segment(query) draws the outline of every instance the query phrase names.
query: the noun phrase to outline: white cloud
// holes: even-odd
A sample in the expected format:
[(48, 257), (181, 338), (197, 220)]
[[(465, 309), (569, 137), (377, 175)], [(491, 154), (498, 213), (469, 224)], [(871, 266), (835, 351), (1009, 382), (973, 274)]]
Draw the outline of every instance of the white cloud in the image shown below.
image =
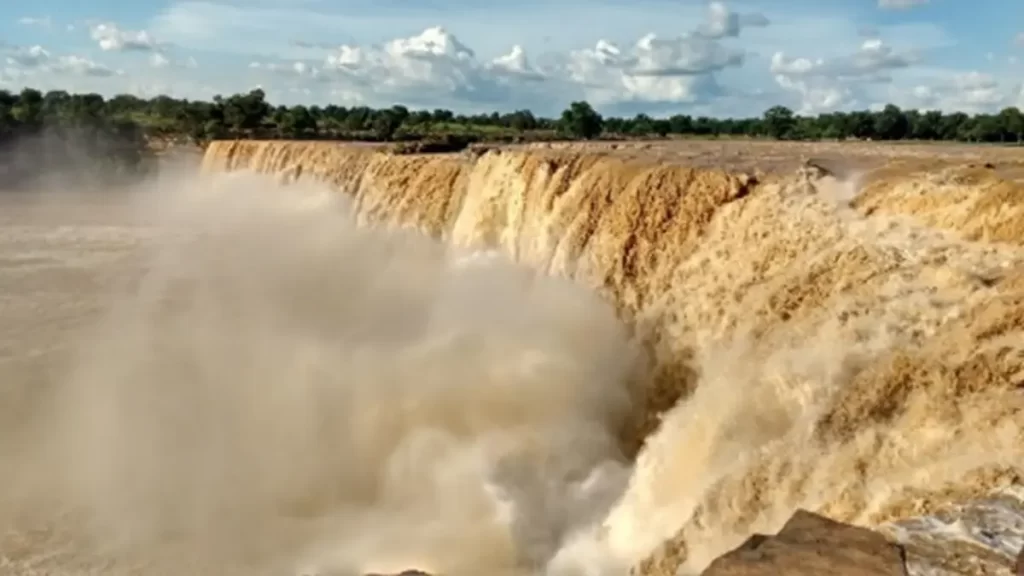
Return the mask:
[[(960, 39), (952, 37), (937, 23), (871, 24), (831, 10), (794, 11), (777, 5), (779, 11), (748, 15), (722, 2), (669, 4), (670, 0), (643, 0), (627, 9), (624, 4), (603, 2), (586, 9), (583, 0), (562, 0), (544, 4), (531, 0), (516, 8), (467, 6), (465, 10), (441, 14), (433, 4), (392, 16), (365, 7), (339, 6), (323, 2), (296, 7), (283, 0), (264, 0), (255, 7), (238, 5), (252, 0), (175, 0), (146, 26), (150, 32), (180, 49), (201, 50), (236, 60), (238, 91), (261, 83), (272, 97), (292, 102), (344, 102), (378, 105), (401, 102), (413, 107), (447, 106), (467, 111), (529, 107), (543, 114), (557, 113), (569, 100), (586, 98), (608, 114), (687, 112), (693, 114), (756, 114), (776, 103), (812, 110), (868, 105), (883, 95), (892, 77), (902, 78), (922, 64), (917, 55), (953, 48)], [(819, 67), (799, 75), (772, 69), (771, 55), (780, 51), (785, 66), (819, 62)], [(571, 17), (574, 27), (563, 25)]]
[(918, 84), (911, 89), (905, 100), (905, 105), (909, 107), (973, 113), (993, 112), (1007, 106), (1017, 105), (1021, 86), (1005, 84), (991, 74), (975, 71), (954, 73), (950, 72), (940, 72), (926, 83)]
[(163, 93), (183, 98), (210, 99), (216, 94), (228, 94), (248, 89), (250, 85), (238, 85), (239, 73), (226, 73), (221, 69), (204, 70), (192, 56), (153, 51), (144, 59), (138, 60), (104, 51), (99, 62), (86, 53), (62, 52), (39, 45), (17, 46), (0, 44), (0, 85), (7, 90), (19, 90), (26, 86), (44, 90), (66, 90), (72, 92), (93, 92), (108, 95), (128, 93), (149, 97)]
[(9, 65), (27, 68), (33, 68), (41, 65), (50, 60), (50, 53), (41, 46), (37, 45), (29, 47), (19, 47), (15, 49), (6, 57), (6, 61)]
[(858, 49), (851, 55), (830, 60), (818, 59), (812, 61), (806, 58), (787, 59), (783, 52), (777, 52), (773, 57), (771, 63), (772, 74), (791, 76), (810, 77), (814, 76), (838, 79), (861, 79), (865, 78), (884, 79), (889, 72), (911, 66), (917, 59), (913, 54), (896, 52), (892, 47), (885, 44), (881, 39), (873, 38), (864, 41)]
[[(914, 50), (898, 50), (880, 38), (881, 34), (877, 33), (860, 43), (859, 47), (850, 53), (830, 58), (792, 57), (777, 51), (768, 65), (777, 85), (793, 95), (795, 107), (800, 113), (811, 114), (839, 110), (878, 108), (887, 103), (894, 103), (905, 108), (937, 109), (949, 112), (959, 110), (972, 113), (991, 112), (1013, 103), (1020, 86), (1000, 80), (1013, 75), (947, 68), (930, 65)], [(995, 69), (997, 60), (994, 55), (989, 59)]]
[(36, 26), (44, 28), (51, 28), (53, 24), (51, 17), (26, 17), (28, 16), (17, 19), (19, 24), (25, 26)]
[(514, 45), (509, 53), (496, 58), (489, 63), (489, 67), (494, 70), (512, 76), (517, 76), (526, 79), (542, 80), (544, 77), (530, 62), (523, 47), (519, 45)]
[(392, 40), (380, 46), (356, 46), (344, 45), (329, 53), (323, 61), (315, 65), (300, 61), (263, 64), (261, 69), (353, 88), (361, 95), (360, 100), (371, 100), (375, 98), (410, 98), (423, 104), (438, 105), (451, 98), (491, 105), (514, 95), (527, 93), (529, 80), (546, 81), (544, 73), (532, 66), (525, 52), (518, 46), (507, 54), (490, 61), (481, 61), (472, 50), (444, 28), (434, 27), (414, 36)]
[(898, 52), (878, 38), (872, 38), (864, 41), (854, 53), (832, 59), (788, 58), (783, 52), (775, 52), (770, 63), (770, 70), (779, 86), (800, 96), (799, 109), (801, 113), (809, 114), (866, 104), (866, 93), (869, 85), (889, 82), (893, 72), (909, 68), (918, 60), (913, 54)]
[(740, 14), (730, 11), (723, 2), (715, 1), (710, 3), (707, 22), (698, 27), (698, 32), (706, 37), (713, 38), (738, 37), (742, 28), (757, 27), (763, 27), (769, 24), (768, 19), (762, 14)]
[(1014, 44), (1020, 47), (1024, 47), (1024, 32), (1021, 32), (1016, 35), (1014, 39)]
[(549, 55), (544, 64), (534, 62), (521, 45), (513, 45), (509, 51), (494, 58), (482, 58), (445, 27), (430, 27), (419, 34), (374, 45), (342, 45), (330, 51), (323, 60), (260, 61), (250, 64), (250, 70), (266, 80), (286, 78), (309, 85), (290, 84), (286, 89), (314, 89), (317, 83), (331, 94), (355, 102), (401, 101), (414, 106), (450, 106), (454, 101), (482, 109), (507, 106), (510, 101), (517, 107), (529, 107), (550, 113), (579, 98), (586, 98), (598, 106), (612, 107), (627, 104), (693, 103), (705, 101), (722, 91), (715, 76), (720, 71), (745, 65), (745, 51), (725, 44), (724, 40), (738, 37), (744, 28), (768, 26), (768, 20), (763, 15), (731, 13), (721, 2), (711, 3), (703, 21), (694, 24), (692, 33), (666, 39), (651, 33), (624, 47), (609, 40), (598, 40), (592, 48), (574, 50), (557, 56)]
[(629, 50), (622, 50), (617, 45), (601, 40), (593, 48), (572, 52), (567, 68), (570, 78), (583, 87), (587, 97), (599, 104), (627, 101), (638, 102), (695, 102), (711, 96), (719, 90), (714, 74), (726, 68), (743, 66), (744, 52), (724, 46), (710, 39), (694, 35), (662, 40), (652, 34), (639, 39)]
[(777, 84), (785, 90), (793, 92), (799, 95), (799, 105), (796, 111), (800, 114), (810, 115), (842, 109), (861, 106), (862, 102), (857, 98), (857, 93), (852, 87), (836, 83), (830, 83), (805, 79), (798, 79), (784, 75), (777, 75), (776, 80)]
[[(292, 35), (290, 39), (301, 38), (303, 44), (307, 43), (311, 33), (321, 34), (325, 25), (333, 30), (332, 38), (345, 37), (342, 32), (348, 24), (344, 19), (325, 15), (311, 15), (290, 7), (260, 7), (240, 6), (220, 2), (187, 0), (173, 3), (149, 23), (148, 29), (154, 35), (176, 45), (192, 49), (249, 55), (264, 53), (288, 57), (300, 51), (281, 45), (277, 50), (267, 39), (275, 39), (282, 29)], [(332, 42), (330, 47), (335, 47), (341, 42)]]
[(329, 78), (322, 73), (320, 68), (301, 61), (288, 62), (286, 63), (253, 61), (249, 65), (250, 70), (268, 72), (276, 75), (287, 76), (309, 80), (322, 80), (329, 83)]
[[(395, 19), (359, 12), (349, 21), (336, 12), (318, 13), (327, 3), (294, 6), (281, 0), (218, 0), (174, 0), (160, 16), (141, 26), (95, 21), (82, 23), (99, 49), (76, 56), (54, 56), (40, 45), (0, 50), (0, 72), (6, 80), (16, 77), (94, 91), (147, 93), (164, 86), (172, 95), (203, 99), (263, 86), (273, 102), (384, 106), (399, 103), (416, 108), (446, 107), (468, 112), (529, 108), (542, 115), (555, 115), (572, 100), (587, 99), (606, 114), (661, 114), (682, 112), (698, 115), (755, 115), (778, 103), (805, 113), (868, 107), (890, 101), (906, 107), (994, 109), (1019, 98), (1020, 88), (1004, 79), (1015, 78), (1011, 56), (988, 44), (975, 55), (986, 65), (991, 86), (969, 69), (942, 69), (922, 56), (953, 48), (957, 41), (936, 23), (920, 22), (872, 26), (823, 13), (741, 13), (716, 0), (700, 7), (689, 4), (652, 21), (649, 3), (632, 12), (609, 12), (606, 4), (597, 5), (595, 20), (615, 22), (617, 27), (593, 28), (587, 21), (549, 42), (537, 40), (537, 35), (562, 25), (557, 17), (538, 18), (537, 13), (566, 15), (566, 3), (548, 13), (544, 4), (515, 12), (496, 10), (512, 19), (490, 27), (480, 24), (481, 13), (431, 17), (431, 21), (454, 22), (454, 26), (421, 25), (423, 15)], [(358, 41), (343, 30), (332, 36), (323, 31), (358, 28), (371, 21), (407, 31), (380, 41), (381, 28)], [(204, 50), (202, 69), (188, 50)], [(522, 24), (536, 19), (537, 27)], [(144, 54), (137, 59), (123, 53)]]
[(103, 51), (138, 51), (147, 52), (157, 50), (159, 45), (146, 30), (135, 31), (121, 30), (113, 23), (100, 23), (90, 26), (90, 36), (99, 46)]
[(173, 60), (162, 52), (153, 52), (148, 60), (151, 68), (161, 69), (182, 68), (193, 69), (198, 67), (198, 61), (193, 57), (189, 57), (183, 60)]
[(388, 10), (390, 2), (378, 3), (356, 0), (307, 2), (304, 6), (297, 6), (289, 0), (267, 0), (254, 7), (221, 0), (169, 0), (166, 8), (147, 22), (145, 28), (158, 38), (183, 48), (245, 55), (247, 59), (286, 58), (310, 58), (315, 50), (346, 45), (382, 44), (394, 38), (411, 36), (431, 27), (440, 26), (454, 34), (486, 61), (508, 52), (511, 46), (518, 44), (541, 62), (545, 52), (564, 52), (590, 45), (602, 38), (626, 45), (651, 31), (663, 37), (674, 36), (707, 20), (708, 1), (640, 0), (636, 3), (616, 0), (593, 3), (585, 0), (526, 0), (510, 3), (458, 2), (459, 9), (454, 9), (449, 2), (414, 3), (402, 10)]
[(95, 77), (102, 78), (123, 75), (124, 71), (116, 70), (85, 57), (77, 55), (55, 55), (41, 46), (37, 45), (29, 47), (17, 47), (9, 50), (4, 60), (7, 65), (6, 72), (19, 78), (42, 73), (53, 75)]
[(77, 74), (84, 76), (106, 77), (124, 74), (122, 71), (115, 70), (84, 57), (75, 55), (59, 56), (49, 67), (51, 71)]
[(906, 9), (929, 3), (929, 0), (878, 0), (878, 6), (883, 9)]

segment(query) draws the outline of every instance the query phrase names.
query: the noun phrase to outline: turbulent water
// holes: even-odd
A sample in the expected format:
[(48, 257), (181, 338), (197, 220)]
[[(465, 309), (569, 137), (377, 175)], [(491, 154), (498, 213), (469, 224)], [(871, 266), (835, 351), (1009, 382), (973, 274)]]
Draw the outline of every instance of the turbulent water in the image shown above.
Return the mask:
[[(1024, 534), (1020, 486), (1024, 301), (1024, 215), (1002, 181), (965, 172), (884, 175), (850, 183), (789, 177), (758, 184), (740, 176), (591, 155), (491, 152), (481, 158), (401, 157), (315, 144), (216, 144), (207, 152), (207, 176), (166, 177), (134, 193), (87, 197), (17, 196), (4, 199), (0, 259), (3, 424), (0, 454), (6, 462), (0, 511), (9, 528), (0, 548), (0, 570), (13, 574), (359, 574), (415, 568), (455, 576), (474, 574), (572, 576), (695, 573), (754, 531), (776, 531), (797, 506), (884, 530), (908, 544), (916, 572), (966, 574), (1008, 565)], [(208, 174), (224, 168), (272, 173), (300, 183), (284, 187), (265, 176)]]

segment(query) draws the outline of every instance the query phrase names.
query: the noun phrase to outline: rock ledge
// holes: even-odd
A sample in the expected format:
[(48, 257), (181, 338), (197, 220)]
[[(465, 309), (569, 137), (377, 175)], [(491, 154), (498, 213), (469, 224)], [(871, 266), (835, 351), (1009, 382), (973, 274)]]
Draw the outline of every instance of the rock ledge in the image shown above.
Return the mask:
[(798, 510), (775, 536), (756, 534), (737, 548), (713, 561), (701, 576), (819, 576), (823, 575), (842, 576), (907, 576), (904, 547), (890, 541), (883, 535), (867, 529), (844, 524), (804, 510)]

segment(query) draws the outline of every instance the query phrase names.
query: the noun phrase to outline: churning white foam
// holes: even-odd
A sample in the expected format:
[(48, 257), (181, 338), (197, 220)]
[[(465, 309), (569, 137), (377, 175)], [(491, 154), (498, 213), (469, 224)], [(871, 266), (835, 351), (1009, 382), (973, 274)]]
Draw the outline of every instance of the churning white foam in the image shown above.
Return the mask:
[(146, 214), (168, 232), (150, 250), (138, 288), (120, 296), (84, 346), (71, 377), (59, 391), (51, 443), (68, 506), (82, 513), (103, 554), (147, 564), (154, 573), (185, 569), (198, 573), (244, 570), (357, 574), (417, 568), (447, 575), (532, 573), (544, 566), (573, 530), (601, 518), (625, 485), (626, 467), (616, 436), (631, 408), (626, 383), (639, 371), (640, 357), (611, 308), (585, 289), (496, 257), (472, 257), (414, 233), (356, 227), (346, 197), (304, 185), (282, 190), (260, 178), (235, 175), (148, 196)]

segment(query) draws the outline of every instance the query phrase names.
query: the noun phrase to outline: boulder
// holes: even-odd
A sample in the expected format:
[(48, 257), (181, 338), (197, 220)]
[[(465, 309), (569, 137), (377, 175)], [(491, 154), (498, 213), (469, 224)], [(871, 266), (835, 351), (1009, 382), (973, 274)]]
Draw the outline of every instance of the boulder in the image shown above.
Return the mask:
[(799, 169), (801, 173), (806, 175), (810, 179), (818, 179), (826, 177), (837, 177), (836, 170), (832, 167), (828, 165), (827, 161), (815, 158), (811, 158), (803, 161)]
[(713, 561), (701, 576), (820, 576), (826, 574), (834, 576), (906, 576), (905, 552), (901, 546), (890, 541), (884, 536), (871, 530), (844, 524), (804, 510), (798, 510), (775, 536), (756, 534), (737, 548)]

